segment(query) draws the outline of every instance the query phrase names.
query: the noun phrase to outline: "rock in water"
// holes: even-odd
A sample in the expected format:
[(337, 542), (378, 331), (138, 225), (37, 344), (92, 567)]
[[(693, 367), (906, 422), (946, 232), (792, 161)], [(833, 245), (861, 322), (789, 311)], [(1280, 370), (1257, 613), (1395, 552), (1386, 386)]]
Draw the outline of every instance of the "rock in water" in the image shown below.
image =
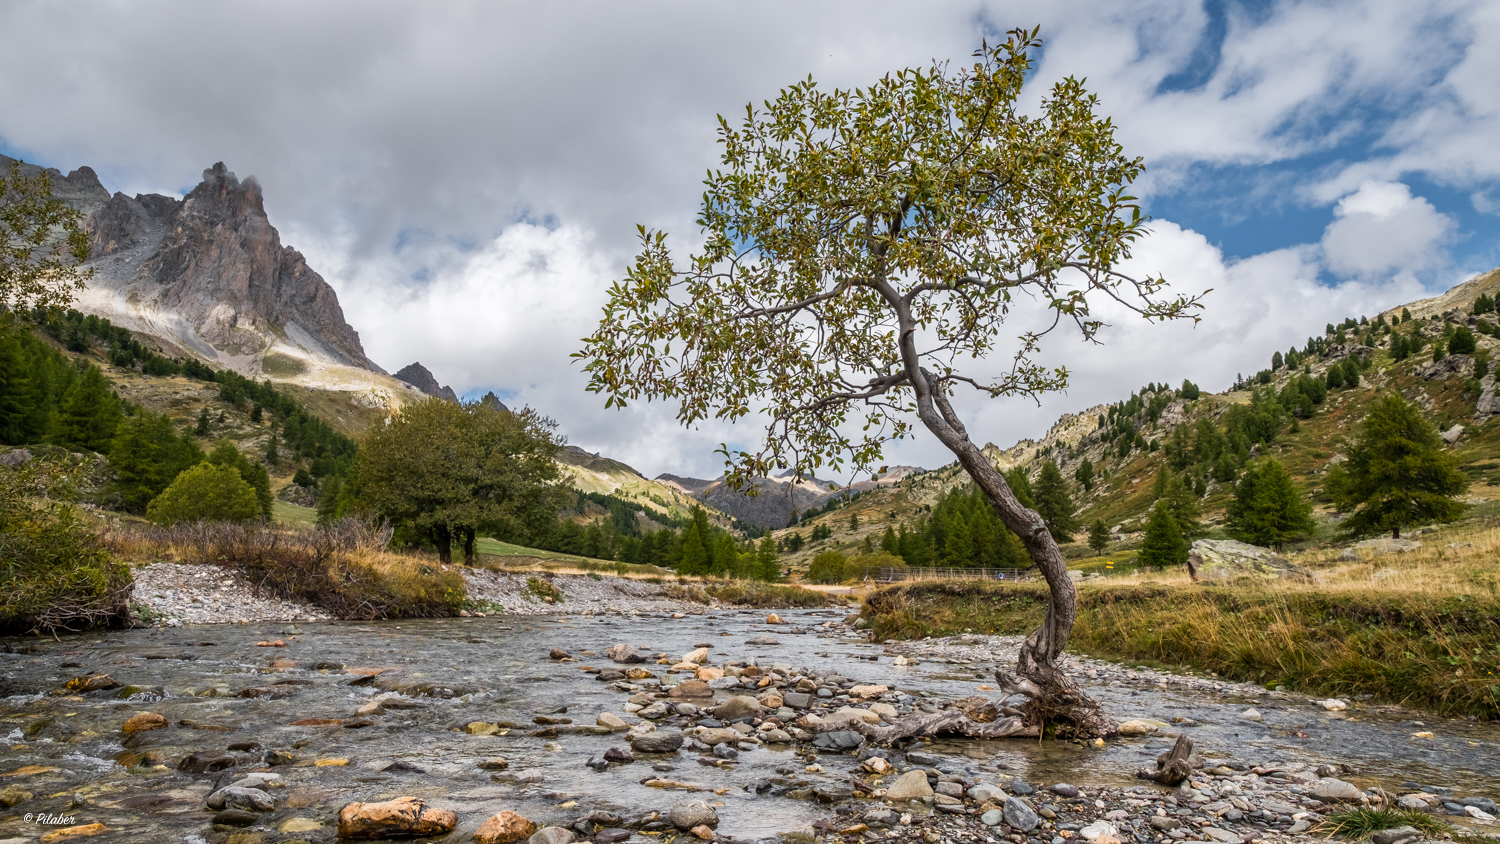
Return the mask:
[(932, 796), (933, 792), (927, 780), (925, 772), (919, 770), (908, 772), (896, 780), (886, 791), (885, 799), (891, 802), (900, 803), (915, 799), (921, 799)]
[(122, 729), (126, 734), (166, 728), (168, 724), (165, 717), (156, 713), (144, 712), (133, 716), (125, 722)]
[(575, 840), (575, 836), (570, 830), (559, 827), (544, 827), (536, 832), (527, 840), (527, 844), (572, 844)]
[(273, 798), (265, 792), (255, 788), (232, 786), (214, 791), (206, 800), (206, 805), (212, 810), (237, 809), (249, 811), (266, 812), (274, 811), (275, 806)]
[(1229, 579), (1241, 577), (1252, 577), (1266, 579), (1311, 579), (1310, 573), (1294, 565), (1267, 549), (1234, 540), (1214, 540), (1202, 539), (1193, 543), (1188, 558), (1189, 572), (1194, 579)]
[(705, 801), (693, 801), (676, 804), (672, 807), (669, 814), (670, 822), (677, 828), (681, 830), (690, 830), (699, 826), (716, 827), (720, 821), (714, 808)]
[(717, 706), (714, 710), (715, 716), (720, 720), (726, 722), (732, 722), (743, 719), (756, 717), (761, 714), (762, 707), (760, 702), (751, 696), (735, 696)]
[(1004, 821), (1013, 828), (1021, 832), (1029, 832), (1037, 827), (1041, 819), (1023, 802), (1015, 797), (1007, 797), (1002, 810)]
[(606, 648), (606, 653), (614, 662), (626, 664), (637, 664), (646, 662), (649, 657), (632, 646), (622, 643)]
[(1347, 782), (1332, 778), (1324, 778), (1315, 783), (1310, 792), (1315, 797), (1325, 802), (1358, 802), (1361, 795), (1359, 788)]
[(419, 798), (407, 796), (385, 802), (348, 804), (339, 812), (338, 837), (352, 839), (374, 839), (400, 837), (419, 837), (445, 835), (453, 830), (457, 823), (457, 817), (454, 812), (429, 806), (425, 801)]
[(675, 753), (684, 745), (684, 739), (681, 733), (664, 731), (647, 733), (631, 738), (631, 747), (637, 753), (651, 753), (658, 754)]
[(508, 811), (503, 811), (486, 820), (475, 834), (473, 839), (476, 844), (512, 844), (529, 838), (537, 832), (536, 824), (524, 816)]

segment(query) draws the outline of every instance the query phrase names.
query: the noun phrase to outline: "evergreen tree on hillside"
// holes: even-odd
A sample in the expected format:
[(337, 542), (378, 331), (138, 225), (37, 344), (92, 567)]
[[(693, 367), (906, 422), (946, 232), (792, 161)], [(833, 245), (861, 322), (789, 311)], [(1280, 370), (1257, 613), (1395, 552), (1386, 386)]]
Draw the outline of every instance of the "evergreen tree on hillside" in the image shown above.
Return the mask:
[(1031, 484), (1029, 478), (1021, 467), (1017, 467), (1007, 472), (1003, 472), (1003, 476), (1020, 504), (1034, 510), (1036, 506)]
[(122, 417), (120, 402), (111, 390), (101, 371), (90, 364), (64, 395), (58, 417), (56, 443), (72, 450), (101, 453), (108, 452)]
[(1137, 564), (1160, 567), (1186, 564), (1189, 545), (1166, 508), (1159, 505), (1154, 509), (1146, 527), (1142, 547), (1137, 557)]
[(26, 421), (32, 410), (31, 402), (32, 390), (26, 358), (21, 342), (5, 325), (0, 324), (0, 443), (22, 445)]
[(888, 525), (884, 532), (880, 541), (880, 549), (885, 553), (895, 555), (899, 555), (899, 541), (893, 528)]
[(1184, 400), (1191, 401), (1195, 400), (1200, 397), (1201, 392), (1200, 387), (1185, 378), (1180, 389), (1181, 396)]
[(1094, 481), (1094, 468), (1092, 462), (1086, 457), (1084, 457), (1075, 471), (1075, 478), (1086, 492), (1091, 492)]
[(1164, 509), (1172, 518), (1175, 526), (1184, 539), (1190, 541), (1202, 534), (1202, 507), (1197, 497), (1180, 476), (1169, 474), (1160, 483), (1160, 491), (1157, 501), (1157, 509)]
[(1032, 496), (1036, 504), (1034, 509), (1041, 516), (1054, 539), (1059, 542), (1071, 541), (1073, 533), (1079, 528), (1075, 507), (1065, 481), (1056, 463), (1049, 460), (1044, 462)]
[(1102, 555), (1108, 544), (1110, 537), (1108, 529), (1103, 520), (1096, 518), (1089, 528), (1088, 545), (1098, 555)]
[(1448, 353), (1453, 354), (1471, 354), (1475, 352), (1477, 344), (1472, 331), (1466, 326), (1459, 326), (1448, 340)]
[(767, 534), (760, 540), (756, 560), (755, 579), (770, 583), (780, 582), (780, 569), (776, 541), (771, 535)]
[(1311, 506), (1298, 490), (1283, 465), (1272, 457), (1247, 469), (1235, 490), (1234, 498), (1227, 507), (1227, 518), (1230, 535), (1234, 538), (1252, 544), (1272, 547), (1279, 552), (1285, 543), (1308, 536), (1315, 530)]
[(680, 575), (702, 575), (708, 573), (711, 565), (710, 548), (710, 528), (705, 511), (699, 506), (694, 506), (690, 523), (683, 533), (682, 540), (682, 556), (677, 568)]
[(168, 416), (141, 411), (120, 423), (108, 451), (109, 464), (116, 476), (113, 491), (120, 497), (120, 507), (128, 513), (144, 514), (150, 502), (164, 491), (181, 472), (204, 460), (204, 453), (189, 436), (178, 437)]
[(1469, 482), (1445, 447), (1434, 426), (1423, 416), (1419, 408), (1394, 392), (1379, 398), (1360, 425), (1355, 440), (1348, 450), (1349, 459), (1331, 469), (1325, 486), (1340, 511), (1350, 513), (1341, 526), (1349, 536), (1390, 530), (1393, 538), (1399, 538), (1401, 527), (1430, 522), (1450, 522), (1460, 517), (1466, 506), (1455, 499), (1468, 489)]

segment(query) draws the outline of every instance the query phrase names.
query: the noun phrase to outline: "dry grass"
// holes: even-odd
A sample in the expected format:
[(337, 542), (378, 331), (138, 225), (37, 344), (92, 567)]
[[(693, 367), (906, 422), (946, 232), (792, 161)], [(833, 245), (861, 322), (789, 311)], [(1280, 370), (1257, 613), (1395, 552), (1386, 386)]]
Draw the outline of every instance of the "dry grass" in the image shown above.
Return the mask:
[[(1138, 573), (1091, 582), (1080, 587), (1079, 620), (1071, 643), (1081, 651), (1100, 656), (1211, 671), (1230, 678), (1328, 695), (1369, 695), (1450, 714), (1500, 718), (1500, 597), (1494, 561), (1500, 546), (1500, 530), (1482, 521), (1422, 534), (1420, 550), (1353, 562), (1338, 561), (1338, 548), (1299, 555), (1296, 561), (1315, 570), (1316, 582), (1263, 582), (1193, 583), (1185, 571), (1162, 574)], [(1041, 622), (1048, 599), (1044, 584), (940, 583), (892, 587), (870, 594), (865, 609), (880, 638), (947, 635), (965, 632), (1027, 633)]]
[(444, 568), (428, 557), (387, 552), (390, 530), (348, 518), (326, 528), (300, 531), (265, 525), (244, 526), (227, 523), (202, 523), (169, 527), (131, 526), (106, 533), (104, 540), (120, 557), (140, 564), (155, 561), (222, 565), (240, 569), (255, 587), (282, 598), (309, 601), (342, 619), (456, 616), (466, 598), (463, 577), (455, 568)]

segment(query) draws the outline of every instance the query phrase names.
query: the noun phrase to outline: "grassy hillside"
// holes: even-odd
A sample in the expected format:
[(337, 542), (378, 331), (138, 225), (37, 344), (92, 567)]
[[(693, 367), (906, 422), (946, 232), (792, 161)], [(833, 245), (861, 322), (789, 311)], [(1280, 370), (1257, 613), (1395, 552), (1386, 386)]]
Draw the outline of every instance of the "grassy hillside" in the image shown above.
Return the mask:
[[(1353, 355), (1365, 361), (1357, 388), (1332, 388), (1307, 418), (1283, 417), (1273, 437), (1249, 448), (1248, 460), (1271, 455), (1282, 462), (1315, 506), (1320, 530), (1300, 547), (1330, 543), (1335, 515), (1322, 485), (1329, 467), (1342, 458), (1346, 443), (1376, 396), (1395, 390), (1420, 405), (1440, 430), (1466, 426), (1451, 451), (1473, 483), (1466, 499), (1480, 512), (1500, 495), (1500, 416), (1475, 421), (1475, 408), (1483, 385), (1474, 378), (1476, 367), (1494, 367), (1500, 324), (1494, 312), (1472, 313), (1480, 297), (1500, 295), (1500, 269), (1477, 277), (1443, 295), (1406, 306), (1411, 319), (1393, 327), (1388, 324), (1403, 313), (1401, 306), (1378, 316), (1362, 324), (1357, 314), (1299, 349), (1299, 365), (1255, 374), (1247, 388), (1192, 397), (1166, 385), (1149, 385), (1130, 400), (1063, 417), (1041, 440), (1025, 440), (1006, 450), (989, 445), (984, 449), (999, 469), (1020, 468), (1034, 479), (1043, 460), (1055, 460), (1069, 480), (1082, 524), (1099, 519), (1117, 532), (1106, 552), (1118, 556), (1139, 547), (1142, 524), (1155, 500), (1154, 481), (1168, 464), (1167, 447), (1179, 430), (1193, 448), (1202, 422), (1223, 434), (1231, 408), (1250, 405), (1253, 389), (1282, 391), (1294, 377), (1321, 379)], [(867, 536), (877, 542), (887, 526), (914, 525), (946, 491), (970, 481), (955, 463), (870, 492), (850, 504), (774, 534), (784, 541), (793, 531), (806, 538), (820, 525), (833, 534), (787, 557), (794, 569), (803, 569), (814, 554), (830, 549), (855, 554)], [(1215, 479), (1212, 466), (1193, 466), (1179, 472), (1190, 482), (1202, 481), (1200, 501), (1209, 537), (1222, 536), (1224, 510), (1233, 495), (1233, 479)], [(1440, 364), (1433, 364), (1433, 347), (1460, 326), (1470, 329), (1478, 341), (1475, 354), (1450, 355)], [(1083, 531), (1063, 551), (1079, 567), (1095, 554), (1083, 545)], [(1401, 361), (1395, 347), (1398, 334), (1405, 341), (1420, 337), (1426, 347)], [(1084, 459), (1093, 466), (1095, 481), (1091, 491), (1072, 479)]]

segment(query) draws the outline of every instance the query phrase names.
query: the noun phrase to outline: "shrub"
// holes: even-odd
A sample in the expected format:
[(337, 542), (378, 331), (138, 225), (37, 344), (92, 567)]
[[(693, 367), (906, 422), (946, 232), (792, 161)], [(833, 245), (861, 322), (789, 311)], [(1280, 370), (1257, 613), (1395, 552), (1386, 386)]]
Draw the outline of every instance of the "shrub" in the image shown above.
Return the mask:
[(233, 466), (204, 463), (182, 472), (147, 508), (147, 518), (159, 524), (170, 525), (183, 522), (204, 521), (242, 522), (252, 520), (261, 515), (261, 507), (254, 488), (244, 481), (237, 469)]
[(842, 582), (845, 578), (845, 567), (846, 559), (843, 554), (832, 550), (827, 550), (816, 555), (809, 565), (807, 578), (810, 582), (824, 584), (834, 584)]
[(282, 598), (308, 601), (343, 619), (415, 618), (452, 616), (462, 609), (466, 595), (463, 575), (421, 557), (385, 553), (392, 534), (390, 527), (346, 518), (311, 531), (285, 531), (261, 524), (247, 526), (226, 522), (180, 523), (170, 527), (155, 527), (119, 536), (114, 542), (154, 556), (169, 554), (184, 562), (217, 564), (241, 569), (254, 586)]
[(558, 603), (564, 602), (564, 595), (556, 586), (549, 581), (538, 577), (528, 577), (526, 586), (528, 592), (540, 598)]
[(884, 551), (871, 554), (863, 554), (855, 556), (847, 560), (844, 565), (844, 580), (862, 580), (867, 576), (873, 576), (879, 573), (880, 568), (892, 568), (905, 569), (909, 568), (904, 559)]
[(117, 560), (79, 519), (74, 508), (55, 500), (36, 507), (30, 499), (46, 491), (62, 492), (67, 481), (56, 469), (33, 462), (13, 469), (0, 464), (0, 630), (45, 631), (76, 628), (126, 617), (131, 578), (128, 566)]

